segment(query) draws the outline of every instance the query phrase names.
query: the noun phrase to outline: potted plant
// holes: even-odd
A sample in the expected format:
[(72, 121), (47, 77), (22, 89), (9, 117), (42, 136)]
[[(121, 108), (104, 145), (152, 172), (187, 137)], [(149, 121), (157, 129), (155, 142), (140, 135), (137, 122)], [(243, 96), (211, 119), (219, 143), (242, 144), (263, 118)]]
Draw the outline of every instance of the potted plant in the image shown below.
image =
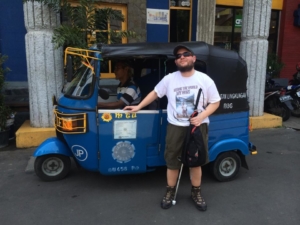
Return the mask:
[(11, 110), (10, 107), (5, 104), (5, 101), (3, 93), (4, 91), (5, 80), (5, 76), (8, 71), (10, 71), (9, 68), (3, 68), (3, 63), (7, 60), (7, 56), (3, 55), (0, 54), (0, 148), (2, 148), (8, 145), (9, 136), (9, 132), (10, 132), (9, 128), (7, 125), (7, 120), (10, 119), (11, 114)]

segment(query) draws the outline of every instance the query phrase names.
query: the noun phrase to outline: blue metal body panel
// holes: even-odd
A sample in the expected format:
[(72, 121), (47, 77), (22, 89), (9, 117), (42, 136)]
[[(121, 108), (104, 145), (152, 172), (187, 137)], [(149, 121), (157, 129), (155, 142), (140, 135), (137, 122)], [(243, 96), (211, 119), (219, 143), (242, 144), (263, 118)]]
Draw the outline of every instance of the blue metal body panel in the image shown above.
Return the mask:
[(161, 116), (160, 121), (161, 119), (160, 131), (159, 138), (160, 136), (159, 150), (159, 154), (153, 155), (148, 155), (147, 160), (147, 166), (152, 167), (162, 166), (166, 164), (164, 157), (165, 146), (165, 142), (167, 126), (168, 123), (167, 118), (167, 114), (166, 110), (162, 110), (160, 116)]
[[(84, 112), (87, 113), (87, 132), (82, 134), (63, 134), (64, 138), (68, 145), (74, 157), (75, 157), (82, 168), (92, 171), (98, 171), (98, 142), (97, 126), (96, 111)], [(82, 113), (85, 111), (78, 110), (74, 110), (58, 107), (58, 110), (63, 112), (67, 114), (75, 113)]]
[(240, 139), (233, 138), (224, 140), (218, 142), (209, 149), (209, 161), (211, 162), (215, 160), (219, 154), (224, 152), (236, 150), (241, 152), (244, 155), (248, 155), (249, 153), (249, 149), (247, 144), (241, 140)]
[(223, 152), (235, 150), (240, 151), (244, 155), (250, 154), (248, 145), (249, 141), (249, 115), (248, 111), (244, 112), (233, 113), (214, 115), (210, 116), (209, 135), (209, 140), (208, 144), (209, 148), (209, 160), (214, 161), (219, 154)]
[[(86, 133), (80, 134), (63, 134), (63, 136), (68, 145), (70, 150), (77, 161), (82, 168), (92, 171), (98, 171), (98, 163), (99, 165), (98, 156), (98, 145), (99, 145), (97, 125), (97, 118), (96, 114), (97, 112), (96, 108), (98, 97), (98, 91), (97, 82), (94, 82), (94, 85), (92, 94), (89, 98), (85, 99), (78, 99), (66, 97), (63, 95), (58, 99), (58, 103), (57, 110), (66, 114), (87, 113), (87, 119), (86, 124), (87, 128)], [(100, 73), (100, 64), (101, 63), (97, 62), (95, 73), (97, 78)], [(96, 56), (100, 58), (99, 54)]]
[(36, 157), (50, 154), (61, 154), (67, 156), (73, 156), (71, 152), (69, 147), (64, 143), (57, 138), (55, 137), (51, 137), (53, 138), (49, 138), (42, 143), (35, 151), (32, 155)]
[[(50, 138), (40, 145), (33, 156), (39, 156), (47, 154), (61, 154), (74, 157), (83, 168), (92, 171), (99, 171), (105, 175), (111, 175), (137, 173), (143, 173), (151, 170), (155, 167), (165, 165), (164, 155), (165, 147), (165, 140), (167, 123), (167, 117), (166, 110), (144, 110), (140, 111), (135, 114), (129, 114), (121, 110), (99, 110), (96, 115), (95, 111), (87, 112), (87, 132), (83, 134), (63, 134), (68, 146), (56, 138)], [(213, 162), (220, 153), (228, 151), (240, 151), (244, 156), (249, 154), (249, 143), (248, 126), (249, 116), (248, 112), (233, 113), (214, 115), (210, 117), (209, 134), (209, 160)], [(136, 133), (130, 138), (116, 136), (117, 130), (121, 128), (123, 123), (133, 123), (136, 128)], [(80, 110), (67, 109), (58, 105), (58, 110), (68, 114), (85, 112)], [(109, 120), (105, 119), (104, 115), (108, 116)], [(68, 98), (63, 101), (67, 102)]]
[[(148, 171), (149, 167), (147, 164), (147, 156), (158, 158), (162, 154), (159, 152), (160, 132), (160, 110), (153, 110), (149, 111), (143, 110), (134, 114), (127, 114), (121, 110), (99, 110), (99, 144), (100, 158), (99, 169), (102, 174), (111, 175), (117, 174), (140, 173)], [(136, 133), (129, 138), (125, 138), (118, 136), (122, 131), (124, 124), (132, 124)], [(104, 115), (109, 116), (110, 120), (106, 122), (103, 118)]]

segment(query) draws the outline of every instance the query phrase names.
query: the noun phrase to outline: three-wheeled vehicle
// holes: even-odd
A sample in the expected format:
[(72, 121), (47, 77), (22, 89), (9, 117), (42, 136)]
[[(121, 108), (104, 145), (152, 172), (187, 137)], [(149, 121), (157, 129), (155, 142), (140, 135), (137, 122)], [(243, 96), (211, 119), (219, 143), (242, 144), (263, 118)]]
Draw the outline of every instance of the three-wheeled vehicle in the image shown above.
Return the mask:
[[(173, 50), (179, 43), (133, 43), (129, 44), (99, 44), (92, 46), (89, 50), (70, 48), (66, 48), (65, 57), (67, 68), (72, 67), (72, 57), (77, 56), (82, 57), (82, 63), (74, 73), (68, 69), (68, 76), (70, 81), (58, 98), (53, 97), (56, 136), (46, 140), (34, 151), (35, 161), (35, 172), (42, 180), (51, 181), (62, 179), (69, 173), (71, 164), (71, 156), (82, 168), (92, 171), (97, 171), (105, 175), (113, 175), (152, 172), (156, 167), (165, 165), (164, 155), (167, 118), (167, 98), (162, 98), (136, 113), (129, 113), (121, 109), (115, 110), (97, 109), (97, 101), (116, 101), (116, 84), (113, 79), (102, 78), (116, 60), (127, 60), (133, 68), (134, 80), (139, 86), (143, 97), (145, 97), (165, 75), (176, 70), (174, 59)], [(249, 142), (249, 111), (246, 91), (247, 73), (247, 67), (245, 62), (236, 52), (227, 50), (200, 42), (184, 42), (186, 46), (193, 50), (197, 58), (195, 69), (208, 74), (215, 82), (221, 97), (221, 103), (219, 109), (210, 117), (209, 132), (209, 157), (211, 170), (216, 179), (220, 181), (230, 181), (237, 175), (241, 166), (249, 169), (244, 156), (256, 153), (255, 146)]]

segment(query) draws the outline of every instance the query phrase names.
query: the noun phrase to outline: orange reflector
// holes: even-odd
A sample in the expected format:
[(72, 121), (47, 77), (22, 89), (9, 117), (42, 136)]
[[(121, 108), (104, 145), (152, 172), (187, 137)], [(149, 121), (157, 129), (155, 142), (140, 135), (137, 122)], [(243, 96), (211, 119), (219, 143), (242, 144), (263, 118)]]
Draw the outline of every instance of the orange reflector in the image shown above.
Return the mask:
[(76, 128), (76, 123), (77, 125), (76, 121), (74, 121), (70, 118), (64, 118), (66, 119), (62, 119), (62, 129), (66, 130), (71, 131)]

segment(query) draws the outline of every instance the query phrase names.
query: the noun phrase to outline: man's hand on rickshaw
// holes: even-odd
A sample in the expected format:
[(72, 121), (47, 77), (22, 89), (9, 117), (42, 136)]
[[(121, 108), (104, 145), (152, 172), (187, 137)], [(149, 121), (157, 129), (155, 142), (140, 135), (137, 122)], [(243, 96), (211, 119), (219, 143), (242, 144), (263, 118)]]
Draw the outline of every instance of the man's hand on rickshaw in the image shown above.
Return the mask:
[(135, 106), (128, 106), (124, 107), (123, 111), (124, 110), (126, 110), (132, 112), (136, 112), (140, 110), (140, 109), (139, 105)]
[(131, 112), (136, 112), (140, 110), (144, 107), (148, 105), (152, 102), (158, 97), (155, 91), (153, 91), (149, 93), (139, 105), (135, 106), (127, 106), (122, 110), (127, 110)]

